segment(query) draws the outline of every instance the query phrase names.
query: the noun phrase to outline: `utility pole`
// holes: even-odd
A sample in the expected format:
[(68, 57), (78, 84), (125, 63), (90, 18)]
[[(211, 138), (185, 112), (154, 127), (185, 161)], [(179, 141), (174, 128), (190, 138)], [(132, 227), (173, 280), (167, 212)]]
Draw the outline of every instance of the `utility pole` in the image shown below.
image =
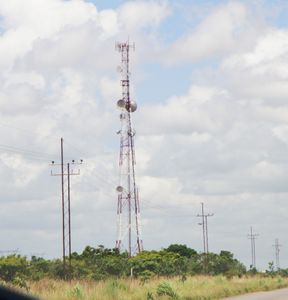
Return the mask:
[(199, 225), (202, 225), (202, 229), (203, 243), (203, 253), (207, 254), (206, 253), (206, 244), (205, 229), (205, 222), (204, 207), (204, 203), (201, 203), (202, 214), (200, 216), (198, 213), (197, 217), (201, 217), (202, 219), (202, 223), (199, 223)]
[[(71, 264), (71, 250), (72, 246), (71, 239), (71, 193), (70, 180), (70, 176), (75, 175), (80, 175), (80, 169), (76, 172), (71, 168), (71, 164), (73, 166), (78, 165), (83, 163), (82, 158), (78, 163), (74, 160), (70, 163), (64, 163), (64, 141), (61, 137), (60, 146), (60, 164), (56, 164), (53, 160), (50, 166), (60, 166), (60, 173), (53, 173), (51, 169), (51, 176), (61, 176), (61, 196), (62, 218), (62, 250), (63, 268), (64, 276), (70, 278)], [(68, 256), (69, 267), (67, 270), (67, 264), (66, 260)], [(67, 189), (65, 189), (65, 184), (67, 184)], [(64, 181), (67, 177), (67, 182)]]
[[(65, 274), (66, 260), (66, 254), (65, 235), (65, 202), (64, 179), (64, 164), (63, 143), (63, 139), (61, 136), (61, 175), (60, 173), (61, 179), (61, 194), (62, 212), (62, 252), (63, 260), (64, 272)], [(70, 215), (68, 215), (69, 221), (70, 219)], [(51, 170), (51, 174), (52, 176), (52, 172)]]
[(252, 240), (251, 241), (251, 252), (252, 262), (251, 266), (256, 269), (256, 253), (255, 240), (258, 235), (259, 237), (259, 234), (257, 234), (253, 233), (253, 229), (251, 225), (250, 230), (250, 234), (248, 234), (248, 239)]
[(122, 98), (117, 101), (117, 106), (121, 111), (120, 115), (121, 129), (117, 132), (120, 136), (119, 176), (119, 185), (115, 188), (118, 194), (117, 205), (117, 234), (116, 247), (119, 251), (126, 250), (129, 258), (135, 253), (140, 253), (143, 249), (143, 244), (141, 235), (140, 218), (140, 210), (139, 191), (136, 184), (135, 165), (136, 165), (134, 139), (136, 133), (132, 125), (132, 114), (137, 110), (137, 103), (130, 98), (130, 82), (129, 59), (129, 53), (130, 49), (135, 49), (134, 45), (130, 45), (129, 41), (122, 43), (117, 43), (116, 48), (121, 54), (121, 74)]
[(202, 222), (198, 224), (202, 226), (203, 244), (203, 253), (209, 254), (209, 249), (208, 240), (209, 242), (208, 235), (208, 217), (211, 217), (215, 215), (213, 214), (205, 214), (204, 211), (204, 203), (201, 203), (201, 214), (198, 214), (197, 217), (201, 217), (202, 218)]
[(203, 244), (203, 252), (205, 257), (204, 262), (204, 268), (206, 271), (207, 273), (208, 261), (209, 246), (208, 231), (208, 217), (211, 217), (215, 215), (213, 214), (205, 214), (204, 209), (204, 204), (202, 201), (201, 206), (201, 214), (198, 214), (197, 217), (201, 217), (203, 222), (198, 224), (202, 226)]
[(279, 256), (280, 252), (280, 247), (283, 246), (279, 244), (279, 242), (278, 238), (276, 239), (275, 240), (275, 244), (273, 246), (275, 247), (275, 251), (276, 265), (277, 270), (281, 269), (280, 268), (279, 258), (280, 254)]
[(208, 214), (206, 215), (205, 216), (205, 224), (206, 230), (205, 228), (206, 238), (206, 250), (207, 254), (209, 253), (208, 238), (208, 217), (214, 216), (214, 214)]

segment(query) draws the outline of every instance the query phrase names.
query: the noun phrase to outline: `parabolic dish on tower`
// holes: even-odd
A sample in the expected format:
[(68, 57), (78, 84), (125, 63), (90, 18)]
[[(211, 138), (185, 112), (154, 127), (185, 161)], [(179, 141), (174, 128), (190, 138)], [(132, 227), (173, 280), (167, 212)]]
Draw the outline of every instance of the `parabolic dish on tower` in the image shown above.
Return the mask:
[(133, 101), (131, 101), (129, 106), (128, 102), (125, 107), (126, 107), (126, 110), (131, 112), (135, 112), (137, 108), (137, 103)]
[(117, 101), (117, 106), (120, 108), (124, 108), (125, 106), (125, 101), (122, 99), (121, 99)]
[(117, 186), (116, 189), (117, 192), (122, 193), (123, 191), (124, 190), (122, 186)]

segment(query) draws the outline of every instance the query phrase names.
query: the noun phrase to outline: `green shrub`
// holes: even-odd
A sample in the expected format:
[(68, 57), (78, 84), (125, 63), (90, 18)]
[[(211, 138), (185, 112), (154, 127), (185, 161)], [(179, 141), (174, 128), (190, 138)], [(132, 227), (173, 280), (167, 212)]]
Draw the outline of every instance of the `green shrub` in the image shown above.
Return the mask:
[(159, 284), (157, 288), (157, 295), (160, 296), (167, 296), (171, 298), (172, 299), (179, 299), (178, 295), (176, 293), (171, 286), (166, 282), (162, 282), (164, 283)]

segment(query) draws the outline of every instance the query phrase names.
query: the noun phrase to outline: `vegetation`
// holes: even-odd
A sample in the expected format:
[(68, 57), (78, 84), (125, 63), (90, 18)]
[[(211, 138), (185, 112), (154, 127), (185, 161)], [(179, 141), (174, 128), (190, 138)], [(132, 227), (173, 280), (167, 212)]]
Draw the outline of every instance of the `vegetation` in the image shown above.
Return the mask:
[[(269, 268), (265, 274), (259, 275), (255, 269), (247, 271), (243, 264), (233, 257), (232, 253), (228, 251), (222, 251), (218, 254), (212, 253), (205, 255), (183, 245), (175, 244), (159, 251), (144, 251), (129, 259), (126, 253), (121, 253), (116, 249), (108, 249), (103, 246), (93, 247), (87, 246), (82, 253), (72, 253), (71, 268), (63, 269), (62, 261), (58, 259), (50, 260), (34, 256), (30, 259), (19, 255), (11, 255), (4, 257), (0, 257), (0, 279), (2, 283), (11, 286), (15, 286), (47, 299), (179, 299), (219, 299), (224, 296), (235, 295), (251, 291), (264, 290), (288, 286), (287, 270), (274, 271), (273, 263), (269, 263)], [(129, 276), (133, 273), (133, 279)]]
[[(73, 253), (71, 261), (70, 275), (69, 279), (75, 279), (102, 280), (110, 278), (121, 278), (130, 276), (131, 269), (134, 277), (144, 281), (152, 277), (159, 276), (164, 276), (168, 277), (201, 274), (207, 273), (211, 275), (216, 275), (220, 274), (232, 276), (245, 274), (246, 270), (244, 266), (237, 260), (233, 258), (233, 254), (227, 251), (222, 251), (218, 254), (210, 253), (208, 257), (189, 248), (185, 245), (171, 245), (167, 248), (160, 251), (144, 251), (133, 257), (128, 259), (127, 253), (119, 253), (117, 249), (108, 249), (101, 245), (96, 248), (87, 246), (81, 254)], [(67, 279), (68, 267), (64, 271), (62, 261), (58, 259), (54, 260), (46, 260), (43, 258), (33, 256), (29, 261), (26, 257), (18, 255), (12, 255), (0, 258), (0, 279), (5, 282), (13, 282), (17, 278), (33, 281), (48, 278)]]
[(79, 280), (81, 281), (58, 281), (46, 279), (30, 283), (30, 293), (40, 297), (44, 300), (74, 300), (78, 299), (89, 300), (166, 300), (204, 300), (221, 299), (225, 297), (257, 291), (277, 289), (288, 286), (288, 281), (286, 278), (274, 277), (251, 276), (235, 277), (231, 279), (221, 275), (213, 276), (206, 276), (199, 275), (195, 276), (188, 276), (184, 283), (181, 281), (181, 277), (161, 278), (156, 277), (145, 282), (138, 279), (112, 279), (97, 281)]

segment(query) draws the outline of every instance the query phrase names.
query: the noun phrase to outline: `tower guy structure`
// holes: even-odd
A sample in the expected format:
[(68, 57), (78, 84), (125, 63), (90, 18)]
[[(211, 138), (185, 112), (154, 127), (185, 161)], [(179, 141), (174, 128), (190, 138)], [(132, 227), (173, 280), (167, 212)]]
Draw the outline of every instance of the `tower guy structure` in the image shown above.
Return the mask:
[(117, 43), (116, 48), (121, 54), (121, 67), (120, 69), (122, 77), (121, 81), (122, 91), (122, 98), (117, 103), (118, 108), (121, 110), (120, 116), (121, 128), (118, 132), (120, 136), (119, 176), (119, 184), (116, 189), (118, 193), (117, 214), (117, 234), (116, 247), (120, 251), (125, 249), (128, 253), (129, 257), (143, 250), (143, 244), (141, 236), (140, 219), (140, 206), (138, 188), (136, 184), (135, 171), (135, 152), (134, 143), (135, 131), (132, 126), (132, 113), (136, 111), (137, 107), (136, 102), (130, 99), (130, 87), (129, 56), (129, 51), (136, 47), (126, 42), (124, 43)]

